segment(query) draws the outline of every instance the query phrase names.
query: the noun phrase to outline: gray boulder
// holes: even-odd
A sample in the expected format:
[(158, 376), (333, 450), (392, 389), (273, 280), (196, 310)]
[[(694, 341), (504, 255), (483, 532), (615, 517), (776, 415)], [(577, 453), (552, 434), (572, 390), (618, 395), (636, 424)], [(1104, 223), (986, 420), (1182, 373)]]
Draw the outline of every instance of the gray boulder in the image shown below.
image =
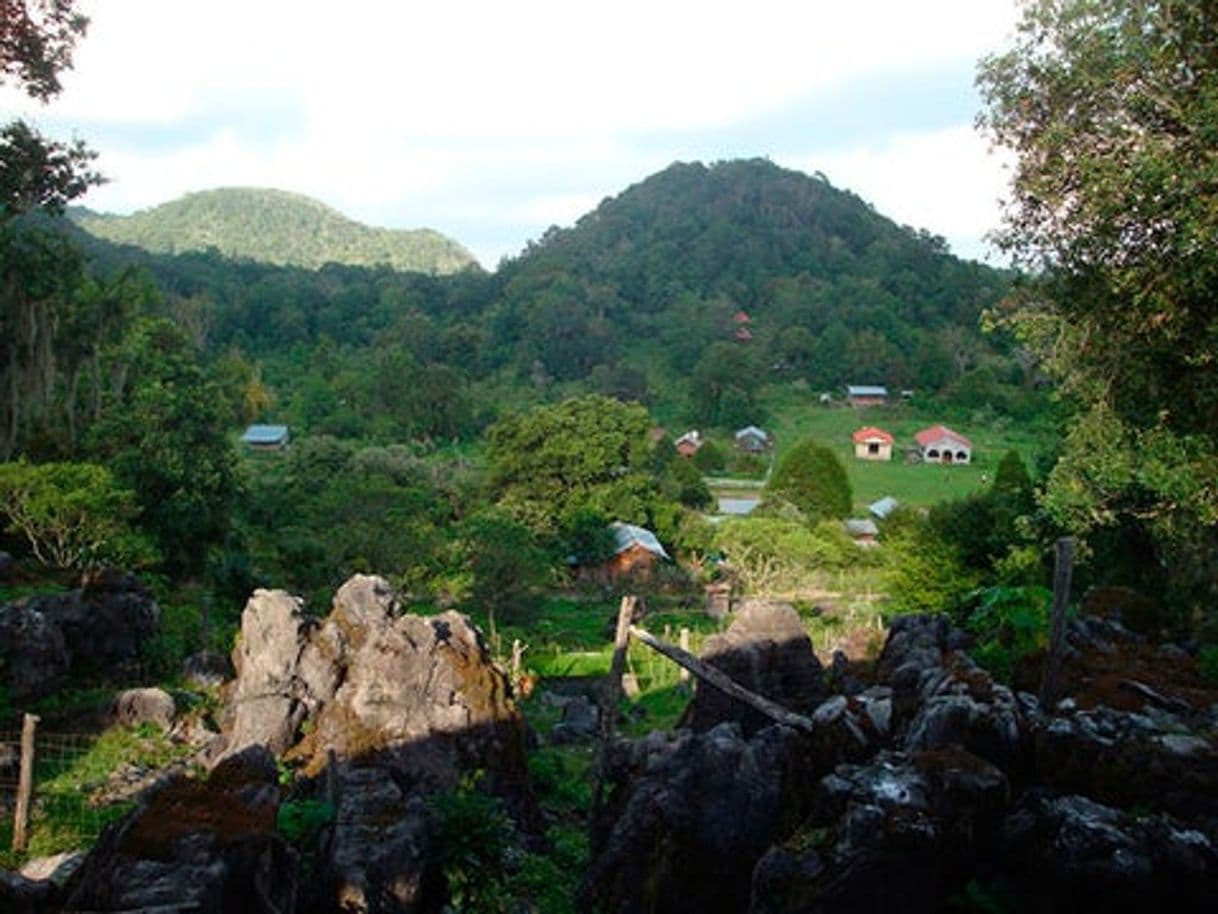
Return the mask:
[(112, 710), (112, 719), (115, 724), (126, 726), (134, 726), (144, 723), (154, 724), (165, 730), (169, 729), (173, 723), (176, 713), (175, 701), (166, 691), (157, 688), (126, 689), (116, 697)]

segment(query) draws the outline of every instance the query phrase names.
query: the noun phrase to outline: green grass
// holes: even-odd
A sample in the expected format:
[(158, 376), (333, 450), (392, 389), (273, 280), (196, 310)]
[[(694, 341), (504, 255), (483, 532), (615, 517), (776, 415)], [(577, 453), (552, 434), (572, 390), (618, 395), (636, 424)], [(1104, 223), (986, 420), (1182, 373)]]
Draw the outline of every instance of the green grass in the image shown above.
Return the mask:
[[(768, 388), (762, 400), (771, 418), (768, 429), (775, 435), (778, 461), (798, 441), (808, 436), (833, 448), (845, 465), (853, 491), (856, 512), (887, 494), (909, 506), (928, 506), (941, 501), (959, 498), (985, 488), (992, 480), (999, 461), (1008, 449), (1016, 449), (1027, 464), (1052, 445), (1054, 430), (1043, 425), (1022, 424), (1004, 417), (976, 417), (976, 422), (960, 418), (932, 405), (905, 404), (859, 409), (841, 406), (827, 407), (818, 404), (815, 393), (787, 385)], [(939, 422), (968, 437), (974, 443), (973, 460), (969, 465), (947, 467), (924, 464), (906, 464), (900, 455), (905, 447), (913, 445), (915, 432)], [(895, 436), (894, 460), (881, 463), (855, 459), (850, 435), (859, 428), (870, 425), (879, 426)]]

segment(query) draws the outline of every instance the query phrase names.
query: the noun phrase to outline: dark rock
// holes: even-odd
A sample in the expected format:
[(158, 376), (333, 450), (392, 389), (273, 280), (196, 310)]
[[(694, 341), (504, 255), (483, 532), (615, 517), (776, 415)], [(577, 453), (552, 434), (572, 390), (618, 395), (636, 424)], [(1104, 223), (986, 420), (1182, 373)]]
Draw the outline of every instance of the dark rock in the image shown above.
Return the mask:
[(183, 663), (183, 677), (187, 683), (200, 688), (210, 688), (219, 686), (235, 675), (235, 671), (229, 659), (219, 652), (205, 649), (189, 656)]
[(1180, 719), (1167, 713), (1120, 711), (1100, 705), (1092, 709), (1065, 711), (1041, 719), (1033, 729), (1035, 774), (1038, 782), (1063, 793), (1081, 793), (1101, 802), (1123, 807), (1138, 805), (1163, 810), (1187, 820), (1200, 816), (1218, 820), (1218, 747), (1213, 736), (1201, 731), (1189, 732)]
[(29, 879), (17, 873), (0, 868), (0, 910), (8, 914), (46, 914), (58, 908), (57, 902), (58, 894), (54, 885), (47, 881)]
[(145, 910), (187, 911), (209, 914), (238, 911), (273, 914), (295, 910), (297, 861), (295, 853), (275, 831), (278, 795), (274, 779), (274, 762), (264, 750), (252, 749), (221, 764), (205, 783), (180, 777), (145, 795), (140, 806), (120, 822), (108, 828), (81, 868), (65, 909), (110, 912)]
[(751, 911), (755, 914), (793, 914), (806, 911), (861, 912), (897, 910), (919, 912), (939, 911), (997, 840), (1009, 796), (1009, 785), (1002, 771), (961, 749), (911, 754), (882, 753), (869, 765), (845, 765), (821, 780), (814, 809), (805, 824), (780, 846), (770, 850), (753, 872)]
[(1163, 815), (1137, 817), (1078, 795), (1051, 797), (1031, 791), (1006, 822), (1007, 856), (1023, 866), (1022, 888), (1029, 902), (1041, 909), (1064, 909), (1067, 904), (1086, 911), (1133, 910), (1149, 906), (1160, 910), (1178, 906), (1191, 910), (1199, 900), (1211, 894), (1218, 878), (1218, 850), (1212, 838), (1199, 830), (1188, 828)]
[(0, 687), (5, 688), (13, 702), (26, 702), (49, 694), (65, 680), (70, 664), (70, 657), (61, 629), (43, 612), (18, 602), (0, 607)]
[(589, 741), (597, 735), (600, 722), (599, 708), (585, 697), (578, 696), (567, 701), (563, 707), (563, 717), (561, 722), (553, 727), (550, 734), (550, 741), (556, 744), (566, 744)]
[[(827, 695), (822, 668), (814, 653), (807, 632), (794, 608), (786, 604), (772, 604), (755, 601), (744, 605), (726, 632), (708, 639), (701, 656), (704, 661), (724, 672), (745, 688), (762, 695), (797, 713), (810, 714)], [(712, 687), (698, 684), (682, 724), (698, 731), (706, 731), (725, 721), (738, 721), (748, 736), (773, 722), (751, 708)]]
[(596, 823), (592, 860), (579, 895), (583, 908), (603, 912), (663, 911), (672, 914), (687, 912), (738, 912), (746, 909), (752, 868), (776, 838), (801, 820), (813, 783), (803, 762), (807, 747), (793, 730), (773, 725), (744, 740), (738, 723), (726, 723), (700, 734), (680, 730), (674, 735), (656, 733), (623, 749), (611, 769), (613, 793), (601, 820)]
[(0, 550), (0, 581), (6, 581), (11, 577), (15, 567), (15, 563), (11, 554), (4, 550)]
[(30, 598), (29, 605), (39, 608), (61, 629), (70, 655), (73, 674), (102, 674), (108, 679), (135, 678), (144, 673), (149, 645), (160, 632), (160, 610), (148, 588), (135, 575), (106, 570), (93, 578), (82, 588), (63, 595)]
[(174, 721), (176, 710), (174, 699), (164, 690), (156, 688), (127, 689), (115, 698), (111, 716), (114, 723), (125, 726), (135, 726), (142, 723), (152, 723), (167, 731)]

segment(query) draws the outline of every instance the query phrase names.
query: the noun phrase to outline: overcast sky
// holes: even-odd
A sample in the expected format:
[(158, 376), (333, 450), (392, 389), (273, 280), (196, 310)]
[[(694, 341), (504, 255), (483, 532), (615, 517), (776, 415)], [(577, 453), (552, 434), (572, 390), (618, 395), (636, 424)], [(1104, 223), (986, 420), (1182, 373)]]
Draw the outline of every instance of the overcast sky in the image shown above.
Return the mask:
[(47, 107), (0, 89), (0, 114), (25, 116), (54, 137), (80, 136), (100, 153), (99, 166), (111, 181), (83, 200), (94, 209), (125, 214), (193, 191), (222, 186), (271, 186), (310, 195), (363, 223), (398, 228), (432, 227), (462, 242), (490, 269), (553, 224), (567, 225), (608, 197), (674, 162), (764, 156), (785, 167), (823, 172), (835, 186), (851, 189), (896, 221), (943, 235), (962, 257), (985, 256), (984, 234), (996, 226), (1006, 173), (971, 126), (980, 104), (973, 83), (977, 59), (1008, 44), (1016, 17), (1015, 0), (739, 0), (735, 2), (508, 0), (329, 0), (97, 0), (80, 4), (93, 20), (61, 95)]

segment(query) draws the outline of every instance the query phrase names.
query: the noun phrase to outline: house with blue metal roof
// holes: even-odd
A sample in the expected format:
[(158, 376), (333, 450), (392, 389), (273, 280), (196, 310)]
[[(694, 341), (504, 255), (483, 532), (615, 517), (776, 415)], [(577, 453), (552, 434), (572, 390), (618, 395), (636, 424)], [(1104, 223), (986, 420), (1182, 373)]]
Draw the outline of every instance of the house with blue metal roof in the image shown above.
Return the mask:
[(256, 424), (249, 426), (240, 438), (241, 443), (252, 450), (282, 450), (290, 443), (290, 433), (287, 425), (264, 425)]

